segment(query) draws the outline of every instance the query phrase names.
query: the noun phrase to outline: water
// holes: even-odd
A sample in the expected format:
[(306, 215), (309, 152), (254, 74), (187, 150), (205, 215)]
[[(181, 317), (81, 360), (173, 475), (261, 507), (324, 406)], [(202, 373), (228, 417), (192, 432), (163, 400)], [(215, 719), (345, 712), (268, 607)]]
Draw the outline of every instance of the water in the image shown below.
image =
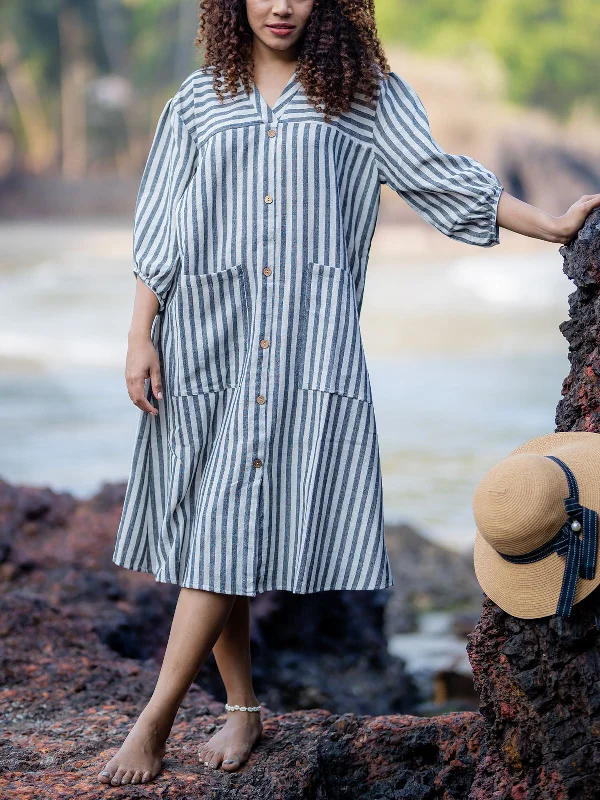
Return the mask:
[[(567, 315), (567, 297), (574, 287), (563, 274), (557, 247), (540, 242), (540, 248), (517, 252), (507, 245), (488, 250), (458, 245), (445, 252), (439, 250), (440, 233), (432, 231), (434, 247), (411, 254), (408, 234), (398, 232), (398, 259), (377, 257), (386, 250), (374, 240), (361, 319), (380, 437), (386, 521), (412, 520), (427, 536), (456, 548), (469, 549), (473, 536), (470, 497), (485, 471), (523, 441), (555, 429), (554, 416), (563, 378), (568, 374), (567, 346), (557, 326)], [(0, 477), (13, 482), (49, 486), (85, 497), (96, 491), (104, 480), (125, 480), (129, 470), (138, 411), (128, 398), (123, 376), (128, 330), (135, 286), (131, 258), (131, 226), (125, 223), (25, 223), (0, 225), (0, 295), (3, 307), (0, 323)]]
[(415, 677), (419, 676), (424, 679), (424, 686), (428, 686), (434, 672), (445, 670), (457, 672), (466, 675), (471, 675), (471, 668), (466, 649), (466, 641), (451, 632), (452, 613), (443, 611), (431, 611), (418, 615), (417, 630), (411, 633), (397, 634), (391, 637), (388, 648), (390, 654), (403, 659), (409, 672)]

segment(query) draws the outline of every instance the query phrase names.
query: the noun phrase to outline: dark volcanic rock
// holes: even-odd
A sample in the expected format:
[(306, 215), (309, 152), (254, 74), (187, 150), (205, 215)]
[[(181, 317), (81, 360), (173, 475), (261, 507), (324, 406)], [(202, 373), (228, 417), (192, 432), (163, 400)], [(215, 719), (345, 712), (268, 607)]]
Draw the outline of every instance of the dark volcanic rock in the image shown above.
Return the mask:
[(185, 698), (174, 725), (161, 775), (145, 786), (103, 787), (96, 779), (97, 772), (117, 750), (154, 687), (158, 666), (154, 661), (138, 662), (118, 656), (99, 640), (91, 623), (24, 590), (5, 595), (0, 606), (0, 627), (2, 682), (0, 697), (3, 735), (0, 741), (0, 797), (4, 800), (21, 798), (94, 800), (108, 792), (111, 797), (168, 797), (172, 800), (243, 798), (262, 800), (292, 800), (304, 798), (403, 798), (407, 800), (467, 797), (481, 749), (483, 724), (478, 713), (451, 714), (431, 719), (405, 715), (376, 716), (336, 715), (324, 710), (298, 711), (280, 716), (263, 707), (264, 732), (243, 768), (234, 773), (206, 770), (198, 764), (196, 750), (226, 721), (222, 704), (194, 685)]
[[(251, 600), (251, 617), (252, 665), (256, 692), (270, 707), (280, 711), (319, 707), (338, 713), (350, 712), (358, 714), (412, 713), (418, 699), (416, 688), (405, 671), (403, 662), (388, 654), (383, 622), (389, 590), (379, 592), (359, 591), (324, 592), (302, 595), (279, 591), (261, 593)], [(222, 683), (211, 655), (206, 667), (213, 670), (211, 684), (217, 697), (223, 695)], [(200, 684), (207, 687), (208, 681), (200, 671)]]
[[(485, 722), (486, 749), (469, 796), (470, 800), (591, 800), (600, 798), (600, 595), (598, 589), (575, 606), (568, 620), (555, 616), (534, 620), (521, 620), (504, 613), (488, 597), (479, 622), (468, 638), (468, 652)], [(592, 213), (574, 241), (560, 250), (565, 259), (564, 271), (579, 287), (570, 297), (570, 320), (560, 326), (568, 341), (571, 370), (563, 385), (563, 399), (559, 402), (556, 415), (557, 431), (583, 430), (600, 432), (600, 359), (598, 354), (600, 311), (600, 210)]]
[(469, 635), (468, 651), (486, 725), (487, 753), (481, 764), (470, 796), (472, 800), (500, 800), (504, 798), (550, 799), (563, 798), (591, 799), (600, 797), (600, 686), (598, 680), (600, 673), (600, 594), (596, 591), (574, 607), (572, 618), (562, 620), (556, 616), (537, 620), (520, 620), (504, 613), (491, 600), (486, 599), (481, 619), (474, 632)]
[[(179, 587), (155, 582), (153, 576), (122, 569), (112, 563), (112, 550), (124, 494), (124, 485), (105, 484), (98, 494), (86, 501), (77, 501), (68, 494), (44, 489), (21, 488), (0, 481), (0, 539), (3, 556), (0, 577), (7, 591), (27, 590), (47, 599), (55, 606), (68, 610), (89, 621), (100, 640), (120, 655), (137, 659), (162, 659)], [(277, 711), (319, 707), (334, 712), (372, 713), (409, 713), (415, 708), (416, 691), (400, 660), (389, 655), (382, 623), (390, 590), (378, 592), (325, 592), (303, 595), (277, 591), (263, 593), (252, 599), (252, 656), (256, 690), (264, 701)], [(196, 678), (201, 687), (225, 699), (222, 681), (212, 654)]]
[(600, 209), (591, 214), (573, 242), (559, 249), (565, 260), (563, 270), (578, 288), (569, 297), (569, 319), (561, 324), (560, 329), (569, 343), (570, 372), (563, 384), (562, 392), (563, 398), (558, 404), (556, 418), (557, 431), (584, 431), (600, 432), (600, 313)]

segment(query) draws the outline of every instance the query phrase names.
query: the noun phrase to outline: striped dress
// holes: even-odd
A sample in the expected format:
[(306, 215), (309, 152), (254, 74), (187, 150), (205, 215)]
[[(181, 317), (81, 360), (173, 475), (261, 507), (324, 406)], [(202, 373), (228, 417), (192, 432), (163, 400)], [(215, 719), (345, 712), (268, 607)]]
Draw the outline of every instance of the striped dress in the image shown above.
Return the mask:
[(503, 187), (495, 174), (470, 157), (446, 153), (432, 137), (426, 112), (415, 90), (396, 73), (378, 74), (378, 96), (370, 102), (359, 92), (350, 109), (327, 124), (307, 99), (295, 72), (271, 109), (255, 86), (221, 102), (212, 85), (212, 67), (203, 66), (187, 77), (161, 113), (140, 185), (134, 218), (134, 271), (158, 297), (159, 308), (150, 333), (161, 363), (164, 400), (155, 400), (147, 380), (145, 397), (160, 411), (157, 417), (140, 410), (131, 468), (112, 560), (122, 567), (152, 573), (158, 581), (242, 596), (275, 589), (304, 593), (335, 589), (376, 590), (394, 585), (385, 544), (379, 447), (372, 395), (359, 324), (369, 251), (378, 213), (381, 183), (387, 183), (420, 215), (448, 237), (483, 248), (498, 244), (497, 205)]

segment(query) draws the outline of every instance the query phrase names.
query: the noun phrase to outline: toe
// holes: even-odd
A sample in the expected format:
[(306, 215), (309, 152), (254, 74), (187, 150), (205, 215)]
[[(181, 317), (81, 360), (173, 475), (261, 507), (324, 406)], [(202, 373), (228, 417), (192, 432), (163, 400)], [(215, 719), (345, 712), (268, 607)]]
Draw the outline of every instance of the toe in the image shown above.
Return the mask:
[(143, 775), (142, 771), (137, 770), (133, 775), (131, 779), (131, 783), (133, 784), (137, 784), (141, 782), (142, 776)]
[(125, 770), (123, 768), (119, 767), (116, 771), (112, 778), (110, 782), (114, 785), (119, 785), (124, 774), (125, 774)]
[(228, 754), (227, 758), (223, 760), (222, 767), (224, 770), (233, 771), (239, 768), (241, 764), (241, 760), (239, 757), (229, 754)]
[(214, 768), (218, 768), (222, 762), (225, 754), (221, 751), (215, 751), (212, 756), (209, 760), (209, 766), (212, 766)]
[(130, 769), (125, 772), (121, 779), (121, 785), (127, 784), (130, 783), (135, 771)]
[(105, 783), (109, 783), (113, 775), (113, 771), (105, 767), (98, 775), (100, 782)]
[(151, 772), (149, 771), (145, 771), (142, 776), (142, 783), (145, 783), (149, 781), (151, 777)]

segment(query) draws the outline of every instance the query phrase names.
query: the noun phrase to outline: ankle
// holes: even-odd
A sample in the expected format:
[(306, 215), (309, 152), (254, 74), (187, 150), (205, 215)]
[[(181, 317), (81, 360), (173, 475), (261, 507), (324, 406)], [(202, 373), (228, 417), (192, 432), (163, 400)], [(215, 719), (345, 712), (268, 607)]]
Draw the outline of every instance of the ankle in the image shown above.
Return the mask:
[(231, 706), (239, 705), (247, 708), (250, 707), (256, 707), (260, 705), (259, 701), (254, 694), (240, 693), (228, 693), (226, 702)]
[(151, 699), (143, 710), (142, 714), (146, 722), (154, 727), (157, 732), (162, 733), (172, 728), (178, 709), (155, 703)]

